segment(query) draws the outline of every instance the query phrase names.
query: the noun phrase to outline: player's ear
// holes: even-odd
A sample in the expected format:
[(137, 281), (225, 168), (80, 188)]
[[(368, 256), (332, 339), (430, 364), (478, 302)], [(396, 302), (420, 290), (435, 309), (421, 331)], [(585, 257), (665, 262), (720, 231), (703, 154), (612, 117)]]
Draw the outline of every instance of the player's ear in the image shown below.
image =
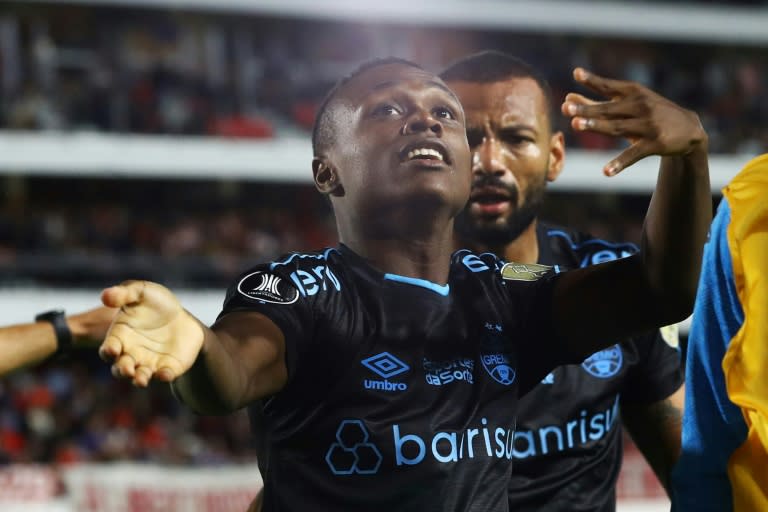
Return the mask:
[(324, 157), (314, 157), (312, 163), (314, 183), (316, 187), (322, 194), (329, 195), (341, 195), (343, 190), (336, 168)]
[(548, 167), (547, 172), (547, 181), (552, 182), (558, 178), (563, 169), (565, 156), (565, 148), (564, 135), (560, 130), (551, 135)]

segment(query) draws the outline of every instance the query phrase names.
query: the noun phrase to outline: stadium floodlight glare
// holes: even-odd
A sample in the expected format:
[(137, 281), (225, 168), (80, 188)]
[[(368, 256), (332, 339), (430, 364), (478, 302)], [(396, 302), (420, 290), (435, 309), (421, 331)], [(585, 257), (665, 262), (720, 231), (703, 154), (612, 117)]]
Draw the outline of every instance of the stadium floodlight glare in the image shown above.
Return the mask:
[(47, 3), (106, 5), (113, 6), (166, 8), (261, 15), (386, 23), (450, 26), (470, 28), (586, 34), (591, 36), (610, 35), (633, 38), (704, 42), (711, 44), (746, 44), (768, 46), (768, 11), (762, 8), (726, 5), (716, 6), (701, 4), (670, 4), (662, 2), (632, 2), (589, 0), (576, 1), (560, 0), (418, 0), (390, 0), (383, 2), (352, 0), (60, 0), (26, 0)]

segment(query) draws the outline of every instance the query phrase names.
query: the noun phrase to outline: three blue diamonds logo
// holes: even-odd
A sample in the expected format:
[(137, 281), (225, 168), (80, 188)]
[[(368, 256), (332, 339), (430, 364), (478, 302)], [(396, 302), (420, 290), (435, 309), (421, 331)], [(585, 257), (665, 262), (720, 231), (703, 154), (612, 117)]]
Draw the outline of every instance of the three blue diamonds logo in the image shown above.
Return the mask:
[(389, 392), (404, 391), (407, 389), (407, 384), (400, 382), (392, 382), (387, 380), (408, 371), (410, 368), (407, 364), (388, 352), (383, 352), (360, 361), (363, 365), (384, 380), (364, 379), (364, 388)]
[(388, 352), (384, 352), (368, 358), (361, 361), (362, 364), (381, 377), (386, 379), (393, 377), (409, 370), (409, 366), (399, 359)]

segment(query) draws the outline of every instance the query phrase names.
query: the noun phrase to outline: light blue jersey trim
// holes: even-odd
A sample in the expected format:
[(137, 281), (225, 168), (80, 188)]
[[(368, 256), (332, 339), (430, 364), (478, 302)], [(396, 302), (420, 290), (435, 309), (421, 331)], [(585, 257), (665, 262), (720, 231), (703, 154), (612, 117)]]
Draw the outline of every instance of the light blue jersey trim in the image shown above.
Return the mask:
[(566, 232), (559, 230), (547, 230), (547, 236), (558, 236), (566, 239), (570, 245), (572, 249), (576, 250), (584, 246), (591, 244), (597, 244), (612, 248), (630, 247), (637, 252), (640, 249), (633, 243), (614, 243), (599, 239), (591, 239), (579, 244), (574, 243), (573, 239)]
[(440, 285), (424, 279), (408, 277), (389, 273), (385, 273), (384, 279), (422, 287), (430, 290), (443, 296), (448, 296), (450, 289), (450, 284)]
[(281, 265), (287, 265), (296, 258), (310, 258), (322, 260), (327, 260), (330, 253), (338, 250), (334, 248), (328, 248), (321, 254), (311, 254), (295, 253), (291, 254), (288, 258), (282, 261), (277, 261), (270, 264), (270, 270), (274, 270), (275, 267)]
[(452, 258), (460, 254), (464, 253), (473, 254), (479, 258), (483, 256), (490, 256), (494, 258), (494, 259), (498, 259), (498, 258), (495, 254), (490, 252), (476, 253), (468, 249), (458, 249), (452, 254)]

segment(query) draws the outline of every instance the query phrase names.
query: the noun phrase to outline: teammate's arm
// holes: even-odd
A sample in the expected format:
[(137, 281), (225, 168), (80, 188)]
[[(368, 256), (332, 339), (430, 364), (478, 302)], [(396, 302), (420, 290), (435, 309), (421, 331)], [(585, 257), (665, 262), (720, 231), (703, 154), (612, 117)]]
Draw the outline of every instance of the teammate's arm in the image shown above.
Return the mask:
[(183, 308), (175, 296), (166, 288), (158, 284), (142, 281), (132, 281), (105, 290), (102, 295), (104, 305), (122, 308), (99, 351), (102, 358), (113, 363), (112, 369), (114, 376), (130, 379), (137, 386), (146, 387), (152, 378), (172, 383), (178, 397), (195, 411), (205, 414), (220, 414), (233, 411), (257, 399), (274, 393), (281, 389), (287, 379), (287, 371), (284, 356), (284, 338), (279, 328), (265, 316), (255, 312), (234, 312), (226, 315), (209, 329)]
[[(59, 348), (55, 330), (52, 324), (45, 321), (32, 323), (18, 324), (0, 328), (0, 375), (4, 374), (19, 368), (40, 362), (56, 353)], [(71, 334), (73, 348), (82, 348), (95, 347), (103, 340), (115, 314), (115, 309), (99, 307), (65, 318), (67, 326)]]
[[(707, 153), (707, 136), (696, 114), (680, 107), (637, 83), (606, 79), (577, 68), (573, 76), (582, 84), (611, 99), (603, 102), (596, 102), (578, 94), (568, 94), (562, 111), (573, 117), (572, 126), (577, 129), (627, 138), (632, 145), (604, 167), (604, 173), (614, 175), (647, 155), (662, 155), (657, 184), (644, 222), (640, 253), (623, 259), (561, 274), (555, 287), (553, 311), (557, 333), (566, 341), (568, 350), (575, 358), (585, 357), (627, 336), (678, 322), (690, 314), (696, 291), (703, 247), (712, 216)], [(623, 300), (605, 299), (620, 296)]]
[(684, 400), (684, 387), (680, 387), (677, 391), (667, 398), (648, 404), (623, 404), (621, 408), (621, 415), (623, 423), (637, 446), (653, 470), (665, 490), (670, 496), (670, 478), (672, 469), (680, 456), (681, 444), (682, 419)]

